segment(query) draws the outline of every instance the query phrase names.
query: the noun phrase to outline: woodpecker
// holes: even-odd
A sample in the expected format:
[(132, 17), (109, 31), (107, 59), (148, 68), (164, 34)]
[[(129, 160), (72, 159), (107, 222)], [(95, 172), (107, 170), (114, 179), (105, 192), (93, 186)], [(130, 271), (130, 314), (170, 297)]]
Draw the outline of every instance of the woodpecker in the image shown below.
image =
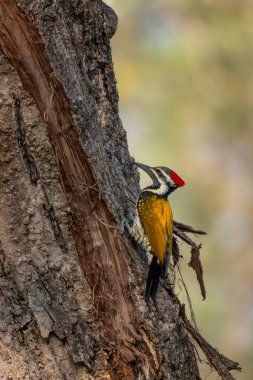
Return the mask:
[(138, 241), (147, 253), (151, 253), (152, 259), (149, 268), (147, 279), (145, 299), (149, 307), (151, 298), (153, 300), (155, 307), (159, 310), (157, 302), (157, 291), (159, 283), (159, 278), (166, 278), (167, 276), (169, 255), (172, 255), (173, 233), (173, 216), (171, 207), (168, 198), (173, 191), (180, 187), (184, 186), (185, 182), (172, 170), (164, 166), (158, 167), (151, 167), (138, 163), (134, 163), (151, 177), (153, 184), (141, 190), (137, 199), (136, 214), (133, 224), (129, 231), (133, 238)]

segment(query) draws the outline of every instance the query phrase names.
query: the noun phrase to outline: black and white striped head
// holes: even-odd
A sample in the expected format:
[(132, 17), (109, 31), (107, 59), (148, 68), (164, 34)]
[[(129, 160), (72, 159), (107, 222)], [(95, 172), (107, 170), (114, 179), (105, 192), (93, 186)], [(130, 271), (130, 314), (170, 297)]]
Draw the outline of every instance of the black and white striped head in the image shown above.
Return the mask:
[(176, 189), (185, 185), (185, 183), (179, 175), (172, 170), (168, 168), (163, 166), (159, 167), (150, 167), (146, 165), (138, 163), (135, 163), (138, 167), (142, 169), (150, 176), (153, 181), (152, 185), (147, 187), (146, 189), (148, 189), (153, 192), (159, 195), (167, 195), (169, 194)]

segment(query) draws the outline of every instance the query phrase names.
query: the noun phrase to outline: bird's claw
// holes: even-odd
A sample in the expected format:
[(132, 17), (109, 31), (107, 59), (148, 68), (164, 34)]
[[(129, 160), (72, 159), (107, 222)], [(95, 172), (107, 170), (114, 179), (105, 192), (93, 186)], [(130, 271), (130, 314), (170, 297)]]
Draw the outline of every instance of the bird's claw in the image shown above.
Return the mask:
[(120, 231), (121, 234), (125, 234), (124, 233), (126, 229), (129, 233), (131, 229), (131, 228), (126, 218), (123, 218), (121, 222)]
[(121, 234), (124, 234), (125, 230), (131, 235), (132, 229), (131, 225), (133, 224), (133, 219), (131, 215), (129, 215), (129, 218), (126, 218), (125, 215), (122, 219), (120, 229)]

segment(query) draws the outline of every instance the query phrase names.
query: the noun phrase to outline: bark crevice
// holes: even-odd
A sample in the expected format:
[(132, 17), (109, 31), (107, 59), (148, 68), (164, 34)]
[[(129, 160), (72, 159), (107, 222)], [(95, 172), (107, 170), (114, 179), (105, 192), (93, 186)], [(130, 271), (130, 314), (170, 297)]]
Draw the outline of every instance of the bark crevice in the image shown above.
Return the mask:
[(12, 93), (15, 104), (15, 110), (17, 127), (18, 137), (18, 141), (22, 152), (23, 158), (26, 164), (29, 174), (31, 182), (37, 184), (38, 179), (40, 178), (38, 170), (32, 155), (26, 142), (25, 134), (24, 129), (24, 125), (21, 109), (20, 99), (16, 91), (13, 91)]

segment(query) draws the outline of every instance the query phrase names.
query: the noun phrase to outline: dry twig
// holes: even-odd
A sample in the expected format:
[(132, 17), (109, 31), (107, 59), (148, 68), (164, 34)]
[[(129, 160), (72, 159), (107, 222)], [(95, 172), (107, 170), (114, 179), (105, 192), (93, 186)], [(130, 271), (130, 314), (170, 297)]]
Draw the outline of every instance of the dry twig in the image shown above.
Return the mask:
[[(210, 366), (215, 369), (222, 379), (227, 380), (233, 380), (234, 378), (229, 371), (233, 370), (241, 370), (239, 363), (235, 362), (219, 353), (217, 349), (211, 346), (201, 335), (197, 329), (193, 327), (191, 323), (188, 319), (185, 312), (185, 305), (180, 303), (180, 302), (176, 295), (169, 289), (165, 287), (169, 294), (172, 298), (174, 303), (178, 304), (179, 310), (179, 315), (183, 322), (186, 329), (191, 336), (198, 344), (202, 351), (205, 355)], [(201, 289), (201, 293), (204, 300), (206, 297), (206, 292), (203, 277), (203, 270), (200, 258), (200, 253), (201, 243), (199, 246), (186, 235), (186, 232), (189, 233), (205, 235), (206, 232), (198, 230), (179, 222), (174, 222), (173, 232), (175, 236), (191, 246), (191, 258), (188, 265), (194, 269)], [(178, 244), (175, 244), (173, 251), (174, 264), (178, 266), (178, 258), (181, 257), (179, 253)], [(188, 301), (191, 313), (191, 316), (193, 311), (188, 291), (180, 271), (179, 271), (187, 296)], [(193, 322), (195, 325), (195, 318), (193, 318)]]

